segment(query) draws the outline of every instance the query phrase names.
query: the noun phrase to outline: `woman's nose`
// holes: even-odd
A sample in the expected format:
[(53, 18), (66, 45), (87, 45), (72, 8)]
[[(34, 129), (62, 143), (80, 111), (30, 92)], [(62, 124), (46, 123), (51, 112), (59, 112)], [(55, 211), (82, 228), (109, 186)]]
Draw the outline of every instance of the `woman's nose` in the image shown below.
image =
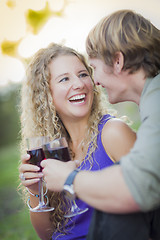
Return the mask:
[(73, 90), (74, 89), (80, 89), (84, 87), (84, 82), (78, 77), (74, 77), (72, 85)]

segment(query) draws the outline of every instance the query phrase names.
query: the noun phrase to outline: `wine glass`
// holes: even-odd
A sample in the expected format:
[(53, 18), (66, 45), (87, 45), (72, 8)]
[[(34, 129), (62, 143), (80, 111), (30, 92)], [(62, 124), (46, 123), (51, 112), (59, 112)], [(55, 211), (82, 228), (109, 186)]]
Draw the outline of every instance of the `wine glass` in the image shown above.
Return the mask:
[[(41, 173), (42, 169), (40, 165), (41, 161), (45, 159), (45, 155), (42, 146), (48, 142), (49, 142), (49, 137), (47, 136), (42, 136), (40, 137), (27, 138), (26, 140), (27, 146), (27, 152), (30, 156), (29, 163), (32, 164), (37, 165), (39, 168), (40, 166), (40, 171)], [(52, 211), (55, 209), (52, 207), (48, 206), (48, 198), (46, 195), (45, 197), (47, 201), (47, 203), (45, 203), (44, 198), (43, 180), (43, 179), (44, 178), (40, 178), (39, 185), (39, 205), (34, 208), (31, 207), (28, 200), (28, 206), (31, 212), (43, 212)]]
[[(68, 145), (66, 140), (65, 137), (63, 137), (54, 140), (48, 143), (43, 145), (43, 148), (45, 155), (46, 158), (56, 159), (65, 162), (70, 161), (71, 159), (68, 148)], [(71, 207), (70, 212), (67, 213), (64, 217), (68, 218), (71, 217), (81, 214), (87, 211), (88, 209), (89, 208), (81, 209), (77, 206), (77, 205), (75, 200), (71, 200)]]

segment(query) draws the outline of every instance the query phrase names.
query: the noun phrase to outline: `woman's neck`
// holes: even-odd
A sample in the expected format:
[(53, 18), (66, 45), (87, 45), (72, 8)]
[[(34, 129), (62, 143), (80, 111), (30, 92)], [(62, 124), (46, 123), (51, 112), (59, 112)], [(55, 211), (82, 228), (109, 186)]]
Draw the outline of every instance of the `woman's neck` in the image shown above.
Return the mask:
[(73, 122), (65, 123), (65, 126), (70, 136), (70, 139), (69, 146), (73, 153), (72, 155), (73, 160), (76, 159), (80, 160), (81, 161), (83, 160), (85, 156), (85, 152), (83, 148), (83, 141), (85, 138), (87, 131), (88, 124), (87, 122), (89, 121), (80, 121), (78, 122)]

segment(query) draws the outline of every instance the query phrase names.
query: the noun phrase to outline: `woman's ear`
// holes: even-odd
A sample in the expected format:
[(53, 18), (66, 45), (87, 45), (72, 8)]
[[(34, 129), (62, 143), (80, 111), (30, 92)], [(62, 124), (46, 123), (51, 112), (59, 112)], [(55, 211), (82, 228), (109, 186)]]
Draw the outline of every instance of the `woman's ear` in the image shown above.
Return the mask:
[(122, 53), (123, 52), (117, 52), (115, 57), (113, 66), (114, 70), (115, 75), (116, 74), (118, 74), (122, 71), (124, 64), (124, 57)]

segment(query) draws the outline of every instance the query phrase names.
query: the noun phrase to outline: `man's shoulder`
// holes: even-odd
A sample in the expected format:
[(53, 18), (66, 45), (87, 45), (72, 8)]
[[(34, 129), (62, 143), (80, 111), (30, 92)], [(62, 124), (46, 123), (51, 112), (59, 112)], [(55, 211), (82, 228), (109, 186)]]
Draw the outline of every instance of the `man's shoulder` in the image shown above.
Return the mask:
[(157, 76), (152, 79), (148, 79), (145, 81), (147, 81), (145, 85), (145, 89), (142, 94), (140, 104), (140, 112), (141, 116), (144, 115), (150, 115), (156, 112), (158, 112), (160, 113), (159, 101), (160, 99), (160, 74), (157, 75)]
[(145, 95), (149, 92), (154, 89), (156, 89), (156, 90), (160, 88), (160, 74), (156, 75), (155, 77), (151, 78), (147, 78), (146, 80), (142, 94), (142, 98), (144, 94)]

